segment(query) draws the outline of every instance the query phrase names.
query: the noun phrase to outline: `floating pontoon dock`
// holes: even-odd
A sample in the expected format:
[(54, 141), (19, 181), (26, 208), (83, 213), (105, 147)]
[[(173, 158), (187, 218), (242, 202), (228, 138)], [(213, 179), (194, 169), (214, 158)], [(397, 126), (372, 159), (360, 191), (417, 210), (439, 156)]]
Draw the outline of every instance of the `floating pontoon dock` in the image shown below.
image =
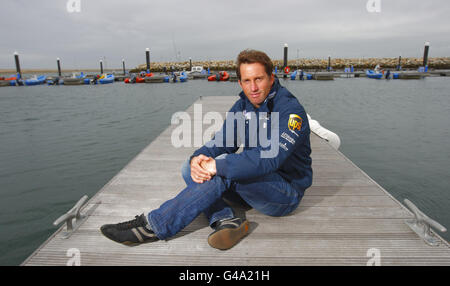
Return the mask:
[[(78, 252), (80, 265), (365, 265), (370, 264), (393, 265), (450, 265), (450, 249), (447, 242), (438, 237), (439, 246), (430, 246), (408, 227), (405, 221), (413, 217), (412, 213), (341, 153), (333, 148), (324, 140), (312, 133), (311, 140), (314, 178), (312, 187), (308, 189), (298, 209), (291, 215), (284, 217), (267, 217), (254, 210), (237, 209), (237, 214), (246, 216), (251, 223), (249, 235), (230, 250), (222, 251), (209, 247), (207, 237), (211, 231), (203, 214), (173, 239), (129, 247), (116, 243), (104, 237), (99, 230), (100, 226), (107, 223), (116, 223), (132, 219), (138, 214), (156, 208), (165, 201), (175, 196), (185, 185), (180, 173), (181, 164), (191, 155), (195, 148), (174, 148), (171, 143), (171, 134), (176, 126), (170, 126), (165, 130), (88, 201), (81, 213), (89, 213), (86, 219), (70, 237), (63, 238), (67, 228), (63, 225), (25, 261), (22, 265), (65, 265), (73, 263), (73, 253)], [(226, 112), (238, 97), (215, 96), (200, 99), (195, 103), (201, 103), (204, 114), (209, 111)], [(193, 105), (187, 110), (193, 118)]]

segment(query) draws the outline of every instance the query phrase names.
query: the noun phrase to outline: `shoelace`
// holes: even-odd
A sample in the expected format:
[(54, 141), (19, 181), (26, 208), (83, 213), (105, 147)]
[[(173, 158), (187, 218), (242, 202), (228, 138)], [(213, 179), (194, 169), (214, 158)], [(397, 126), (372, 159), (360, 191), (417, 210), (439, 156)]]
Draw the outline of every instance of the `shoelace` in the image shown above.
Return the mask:
[(234, 218), (232, 219), (226, 219), (219, 221), (218, 226), (217, 224), (218, 229), (219, 227), (223, 227), (227, 225), (230, 225), (236, 228), (239, 227), (240, 223), (240, 219), (238, 218)]
[(124, 230), (136, 227), (143, 226), (141, 215), (137, 215), (136, 214), (135, 219), (117, 224), (117, 228), (123, 230)]

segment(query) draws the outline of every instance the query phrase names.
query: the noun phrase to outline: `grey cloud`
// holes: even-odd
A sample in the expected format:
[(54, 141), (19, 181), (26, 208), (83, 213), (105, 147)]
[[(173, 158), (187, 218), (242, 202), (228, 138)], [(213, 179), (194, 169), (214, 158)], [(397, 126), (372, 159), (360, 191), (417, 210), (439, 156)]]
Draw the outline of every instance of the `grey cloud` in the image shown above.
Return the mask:
[(326, 58), (329, 54), (335, 57), (378, 57), (421, 56), (424, 41), (431, 41), (430, 56), (450, 56), (450, 42), (445, 35), (450, 33), (450, 5), (447, 0), (422, 1), (416, 0), (381, 0), (382, 13), (369, 13), (366, 9), (367, 0), (315, 1), (260, 1), (252, 0), (204, 1), (151, 1), (137, 0), (129, 1), (81, 0), (81, 13), (67, 13), (65, 0), (9, 0), (1, 4), (0, 23), (3, 28), (0, 50), (0, 68), (14, 68), (13, 51), (20, 51), (23, 68), (54, 68), (56, 57), (60, 57), (65, 68), (96, 68), (99, 59), (105, 57), (109, 66), (120, 67), (122, 58), (126, 59), (128, 68), (143, 63), (145, 48), (150, 48), (152, 61), (175, 60), (178, 51), (181, 59), (185, 60), (189, 57), (200, 60), (221, 59), (234, 59), (239, 51), (245, 48), (257, 48), (265, 51), (273, 58), (282, 59), (282, 47), (285, 42), (289, 44), (289, 57), (295, 59), (298, 50), (300, 57), (313, 58)]

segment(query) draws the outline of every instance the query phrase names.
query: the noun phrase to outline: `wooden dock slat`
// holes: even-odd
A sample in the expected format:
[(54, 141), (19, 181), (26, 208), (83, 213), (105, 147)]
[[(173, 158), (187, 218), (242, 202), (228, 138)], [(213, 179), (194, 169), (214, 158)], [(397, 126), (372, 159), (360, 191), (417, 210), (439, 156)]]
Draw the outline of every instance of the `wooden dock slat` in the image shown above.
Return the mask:
[[(205, 217), (201, 215), (175, 237), (168, 240), (145, 244), (135, 247), (123, 246), (103, 237), (99, 230), (100, 226), (106, 223), (115, 223), (131, 219), (137, 214), (156, 208), (165, 201), (175, 196), (185, 185), (180, 172), (181, 166), (196, 148), (173, 148), (170, 139), (175, 126), (169, 126), (101, 189), (89, 202), (84, 210), (96, 206), (95, 210), (83, 225), (68, 239), (61, 239), (62, 227), (28, 258), (22, 265), (65, 265), (68, 261), (67, 250), (75, 248), (80, 251), (81, 265), (366, 265), (370, 258), (366, 252), (373, 247), (380, 250), (382, 265), (450, 265), (450, 249), (446, 240), (436, 247), (428, 246), (403, 222), (412, 216), (408, 210), (340, 152), (335, 150), (326, 142), (311, 133), (313, 168), (313, 185), (306, 191), (299, 208), (287, 217), (269, 217), (250, 209), (235, 208), (237, 214), (250, 220), (250, 234), (230, 250), (222, 251), (208, 247), (207, 238), (211, 230)], [(238, 97), (213, 96), (203, 98), (194, 104), (201, 103), (203, 112), (216, 111), (224, 114)], [(186, 110), (193, 119), (194, 103)], [(202, 125), (204, 130), (209, 125)]]
[[(301, 213), (302, 217), (315, 218), (325, 218), (332, 217), (342, 219), (376, 218), (409, 218), (411, 215), (401, 208), (383, 207), (338, 207), (334, 206), (330, 207), (306, 207), (301, 204), (296, 211)], [(114, 205), (114, 207), (108, 204), (104, 204), (97, 207), (95, 214), (101, 216), (122, 216), (122, 220), (141, 212), (146, 211), (151, 207), (151, 204), (141, 208), (136, 208), (131, 209), (126, 205)]]

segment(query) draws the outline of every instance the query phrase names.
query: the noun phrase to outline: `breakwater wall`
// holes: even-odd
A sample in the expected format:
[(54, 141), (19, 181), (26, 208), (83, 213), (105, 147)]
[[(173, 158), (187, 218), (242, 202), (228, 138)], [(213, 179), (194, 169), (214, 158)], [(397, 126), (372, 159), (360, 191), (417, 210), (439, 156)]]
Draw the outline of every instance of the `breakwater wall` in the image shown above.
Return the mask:
[[(373, 69), (377, 64), (383, 69), (395, 69), (399, 63), (399, 58), (347, 58), (343, 59), (339, 58), (333, 59), (332, 57), (331, 61), (331, 65), (334, 70), (343, 69), (352, 66), (356, 69)], [(300, 68), (306, 70), (319, 70), (326, 69), (328, 64), (328, 59), (293, 59), (288, 61), (288, 65), (292, 68)], [(210, 68), (210, 70), (233, 70), (236, 68), (236, 64), (234, 60), (223, 60), (221, 61), (192, 61), (192, 66), (201, 66), (206, 69)], [(172, 68), (176, 71), (190, 69), (190, 63), (189, 61), (182, 62), (151, 62), (151, 71), (160, 72), (164, 71), (164, 67), (168, 72)], [(428, 65), (430, 69), (450, 69), (450, 57), (436, 57), (428, 59)], [(401, 58), (401, 67), (404, 69), (416, 69), (423, 65), (423, 58), (413, 58)], [(146, 70), (146, 64), (142, 64), (130, 70), (130, 72), (138, 72)], [(283, 65), (283, 60), (272, 60), (274, 64), (279, 70)]]

